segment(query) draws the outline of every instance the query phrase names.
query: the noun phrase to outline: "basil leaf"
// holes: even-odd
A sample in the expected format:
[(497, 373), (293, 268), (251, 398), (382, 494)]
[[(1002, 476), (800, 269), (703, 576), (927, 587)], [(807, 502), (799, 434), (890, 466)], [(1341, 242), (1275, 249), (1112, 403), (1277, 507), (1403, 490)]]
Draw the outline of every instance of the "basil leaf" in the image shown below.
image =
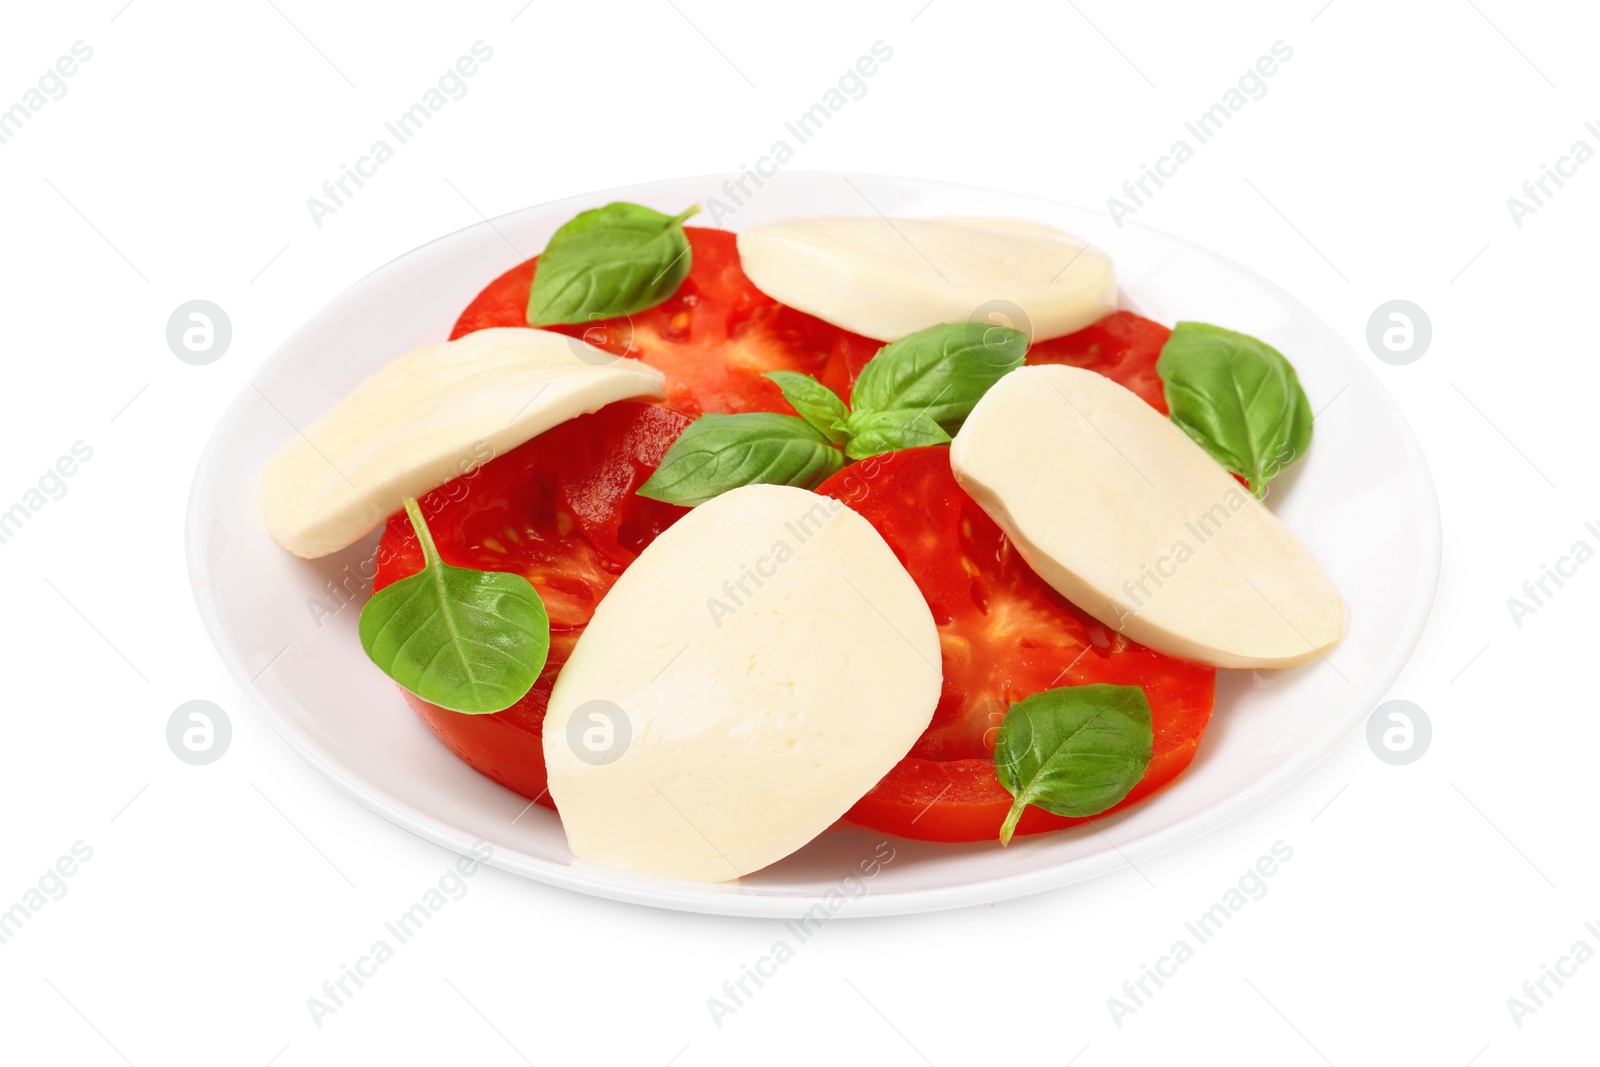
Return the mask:
[(661, 465), (637, 491), (640, 495), (674, 504), (695, 506), (734, 488), (752, 484), (785, 484), (811, 489), (844, 466), (844, 457), (821, 432), (800, 418), (772, 413), (706, 414), (689, 425), (664, 455)]
[(933, 326), (886, 345), (867, 363), (854, 385), (850, 404), (854, 411), (901, 411), (926, 413), (948, 433), (955, 433), (978, 400), (1001, 377), (1022, 365), (1028, 346), (1027, 335), (1013, 328), (970, 322)]
[(865, 411), (852, 414), (847, 424), (850, 436), (845, 448), (846, 457), (857, 460), (905, 448), (950, 443), (951, 437), (930, 415), (920, 412), (886, 411)]
[(537, 589), (522, 575), (449, 566), (442, 562), (416, 499), (406, 499), (405, 507), (424, 554), (424, 569), (377, 592), (362, 609), (358, 635), (369, 658), (402, 687), (429, 703), (465, 714), (485, 714), (505, 710), (529, 692), (546, 663), (549, 646), (549, 619)]
[(1276, 349), (1252, 337), (1203, 323), (1181, 322), (1174, 329), (1157, 362), (1172, 420), (1228, 470), (1243, 477), (1257, 497), (1264, 497), (1266, 483), (1305, 453), (1311, 441), (1313, 413), (1293, 367)]
[(842, 400), (832, 391), (811, 376), (791, 371), (771, 371), (764, 376), (778, 384), (785, 398), (803, 418), (825, 436), (833, 445), (843, 446), (850, 436), (844, 425), (849, 413)]
[(997, 777), (1015, 799), (1000, 830), (1000, 842), (1008, 843), (1025, 808), (1031, 804), (1059, 816), (1082, 817), (1101, 813), (1122, 800), (1143, 776), (1154, 754), (1151, 710), (1142, 688), (1135, 686), (1087, 685), (1055, 688), (1028, 697), (1012, 705), (1001, 723), (994, 755)]
[(580, 323), (632, 314), (659, 305), (675, 293), (691, 270), (692, 256), (682, 222), (699, 210), (698, 204), (675, 218), (636, 204), (619, 202), (583, 212), (557, 230), (538, 259), (529, 296), (527, 320), (533, 326)]

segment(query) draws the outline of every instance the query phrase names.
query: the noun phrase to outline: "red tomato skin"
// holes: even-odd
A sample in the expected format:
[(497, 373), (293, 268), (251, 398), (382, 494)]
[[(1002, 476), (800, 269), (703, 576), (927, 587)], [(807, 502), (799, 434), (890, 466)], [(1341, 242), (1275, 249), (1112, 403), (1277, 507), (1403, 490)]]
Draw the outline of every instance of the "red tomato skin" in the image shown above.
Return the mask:
[[(689, 420), (664, 408), (624, 401), (565, 423), (435, 490), (419, 501), (444, 563), (523, 574), (538, 588), (551, 620), (551, 644), (546, 666), (530, 692), (508, 709), (489, 715), (468, 715), (442, 709), (402, 690), (409, 706), (445, 746), (480, 773), (524, 797), (551, 808), (542, 744), (542, 726), (554, 680), (603, 595), (644, 547), (688, 510), (640, 497), (635, 493)], [(379, 546), (374, 592), (423, 568), (420, 547), (406, 515), (402, 511), (389, 519)]]
[(511, 708), (491, 715), (461, 715), (428, 703), (415, 695), (402, 690), (405, 701), (439, 741), (477, 772), (510, 790), (551, 810), (556, 808), (550, 796), (542, 743), (542, 726), (550, 693), (546, 687), (539, 687)]
[[(690, 274), (677, 292), (660, 306), (626, 316), (589, 323), (546, 327), (582, 339), (606, 351), (642, 360), (667, 374), (667, 405), (692, 418), (704, 412), (772, 411), (795, 414), (776, 384), (762, 376), (769, 370), (791, 370), (812, 375), (847, 398), (852, 366), (865, 363), (882, 344), (835, 327), (775, 301), (758, 290), (741, 271), (734, 234), (716, 229), (686, 227), (692, 259)], [(527, 327), (527, 301), (537, 266), (536, 256), (506, 272), (484, 289), (463, 312), (452, 331), (451, 340), (488, 327)]]
[[(847, 820), (879, 831), (913, 839), (943, 842), (994, 841), (1013, 800), (995, 775), (992, 758), (934, 761), (908, 756), (846, 814)], [(1190, 726), (1163, 751), (1158, 750), (1146, 773), (1126, 797), (1102, 815), (1113, 813), (1140, 802), (1175, 780), (1192, 762), (1206, 723), (1202, 721), (1197, 728)], [(1092, 821), (1088, 818), (1060, 817), (1030, 805), (1020, 819), (1014, 832), (1017, 837), (1056, 831)]]
[[(923, 840), (968, 841), (994, 840), (1013, 800), (995, 775), (991, 753), (1004, 710), (1021, 698), (1055, 686), (1101, 683), (1143, 686), (1152, 708), (1155, 753), (1144, 777), (1118, 807), (1134, 803), (1171, 781), (1191, 760), (1212, 712), (1215, 671), (1156, 653), (1117, 635), (1060, 597), (1022, 561), (1002, 531), (954, 481), (946, 446), (905, 450), (854, 464), (828, 480), (817, 491), (846, 502), (871, 522), (905, 566), (929, 604), (941, 636), (943, 689), (931, 722), (907, 757), (849, 811), (847, 819), (880, 831)], [(1040, 833), (1083, 823), (1030, 807), (1019, 822), (1018, 834)]]

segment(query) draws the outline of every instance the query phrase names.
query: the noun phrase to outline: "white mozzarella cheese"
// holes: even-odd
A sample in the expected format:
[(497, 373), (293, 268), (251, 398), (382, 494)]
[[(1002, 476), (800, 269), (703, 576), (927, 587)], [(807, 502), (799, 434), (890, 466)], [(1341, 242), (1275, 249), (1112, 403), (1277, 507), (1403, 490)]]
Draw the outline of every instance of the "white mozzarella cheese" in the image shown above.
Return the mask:
[(399, 509), (406, 497), (419, 496), (566, 421), (624, 398), (662, 399), (662, 372), (637, 361), (618, 358), (570, 337), (538, 329), (498, 328), (477, 331), (452, 342), (415, 349), (377, 372), (324, 417), (294, 437), (264, 470), (261, 499), (268, 530), (284, 548), (307, 559), (325, 555), (353, 543)]
[(738, 244), (742, 267), (757, 288), (777, 300), (847, 330), (887, 343), (937, 324), (989, 319), (998, 304), (1014, 304), (1027, 316), (1035, 341), (1053, 338), (1079, 330), (1116, 310), (1117, 287), (1111, 260), (1079, 238), (1038, 223), (1008, 219), (894, 219), (864, 216), (786, 220), (739, 233)]
[(1058, 592), (1105, 624), (1158, 651), (1220, 668), (1275, 668), (1295, 665), (1325, 652), (1342, 638), (1346, 611), (1339, 595), (1306, 546), (1184, 432), (1126, 388), (1095, 372), (1064, 366), (1025, 367), (1006, 376), (981, 399), (951, 446), (955, 478), (1011, 538), (1026, 561)]
[(647, 548), (605, 596), (554, 685), (542, 734), (550, 788), (575, 858), (598, 864), (677, 879), (724, 882), (755, 871), (791, 854), (835, 822), (907, 753), (930, 721), (941, 690), (940, 649), (932, 613), (910, 577), (868, 521), (835, 500), (793, 487), (756, 485), (733, 490), (694, 509)]

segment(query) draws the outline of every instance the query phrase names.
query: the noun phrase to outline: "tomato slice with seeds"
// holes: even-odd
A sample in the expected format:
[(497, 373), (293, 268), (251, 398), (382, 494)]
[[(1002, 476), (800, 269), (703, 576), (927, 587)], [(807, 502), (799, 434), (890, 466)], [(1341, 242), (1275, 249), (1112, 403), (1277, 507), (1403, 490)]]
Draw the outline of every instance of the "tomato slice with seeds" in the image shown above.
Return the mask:
[[(686, 226), (692, 257), (691, 273), (676, 293), (661, 305), (632, 315), (581, 324), (549, 327), (616, 354), (642, 360), (666, 374), (667, 404), (691, 418), (705, 412), (771, 411), (794, 414), (776, 384), (762, 376), (770, 370), (789, 370), (813, 375), (841, 395), (847, 396), (853, 366), (863, 365), (882, 345), (777, 302), (758, 290), (743, 273), (732, 232)], [(537, 265), (537, 256), (503, 274), (480, 293), (458, 319), (450, 339), (488, 327), (525, 327), (528, 296)]]
[[(690, 420), (674, 411), (637, 402), (619, 402), (561, 425), (428, 494), (419, 500), (443, 561), (452, 565), (523, 574), (538, 589), (550, 617), (551, 643), (547, 664), (530, 692), (505, 712), (471, 716), (442, 709), (401, 690), (413, 710), (447, 747), (482, 774), (529, 799), (550, 807), (542, 745), (542, 725), (554, 680), (603, 595), (644, 548), (688, 510), (638, 496), (637, 491)], [(423, 569), (422, 551), (403, 511), (390, 519), (380, 542), (374, 591)]]
[[(1214, 670), (1150, 651), (1107, 628), (1058, 595), (1023, 561), (1006, 535), (954, 480), (946, 446), (899, 451), (848, 466), (817, 489), (848, 504), (870, 521), (901, 560), (929, 603), (941, 636), (943, 689), (932, 721), (906, 757), (847, 814), (850, 820), (880, 831), (930, 841), (995, 840), (1013, 798), (997, 780), (992, 757), (1000, 721), (1011, 705), (1026, 696), (1057, 686), (1101, 683), (1142, 686), (1153, 711), (1154, 757), (1142, 780), (1117, 809), (1136, 802), (1172, 780), (1191, 762), (1214, 706)], [(1083, 823), (1030, 807), (1020, 819), (1017, 834), (1041, 833)]]

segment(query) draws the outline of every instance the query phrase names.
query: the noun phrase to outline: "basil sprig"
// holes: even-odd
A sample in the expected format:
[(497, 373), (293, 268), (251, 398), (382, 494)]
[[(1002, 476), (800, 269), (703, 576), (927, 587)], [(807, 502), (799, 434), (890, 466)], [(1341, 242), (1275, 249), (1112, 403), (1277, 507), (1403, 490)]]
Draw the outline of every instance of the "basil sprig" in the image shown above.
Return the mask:
[(1023, 332), (982, 323), (957, 323), (931, 327), (885, 346), (864, 367), (852, 392), (852, 408), (814, 377), (790, 371), (772, 371), (765, 376), (776, 382), (799, 417), (778, 414), (706, 415), (691, 423), (663, 457), (662, 465), (637, 492), (673, 504), (695, 506), (733, 488), (756, 483), (783, 484), (812, 489), (842, 467), (846, 458), (857, 460), (900, 449), (948, 443), (982, 395), (1000, 378), (1023, 364), (1028, 342)]
[(1121, 801), (1144, 775), (1153, 756), (1153, 733), (1150, 706), (1140, 686), (1101, 685), (1059, 687), (1029, 696), (1013, 705), (1002, 720), (994, 754), (997, 777), (1015, 800), (998, 833), (1002, 844), (1009, 843), (1019, 819), (1030, 804), (1063, 817), (1083, 817), (1101, 813)]
[(527, 322), (534, 327), (579, 323), (631, 314), (657, 306), (673, 295), (691, 271), (692, 255), (682, 222), (700, 210), (697, 204), (675, 218), (636, 204), (618, 202), (581, 213), (556, 231), (538, 261), (529, 295)]
[(1267, 482), (1307, 452), (1312, 434), (1313, 413), (1293, 367), (1277, 350), (1255, 338), (1208, 324), (1181, 321), (1174, 329), (1157, 362), (1172, 420), (1225, 468), (1243, 477), (1256, 497), (1264, 497)]
[(546, 663), (549, 646), (549, 618), (534, 586), (522, 575), (449, 566), (442, 561), (416, 499), (403, 502), (424, 554), (424, 569), (381, 589), (363, 606), (358, 635), (369, 658), (402, 687), (429, 703), (467, 715), (500, 712), (520, 700), (532, 687)]
[(696, 506), (732, 488), (753, 484), (782, 484), (813, 488), (844, 466), (844, 457), (820, 431), (800, 417), (763, 413), (705, 414), (688, 426), (663, 457), (660, 466), (637, 491), (639, 495), (683, 506)]

